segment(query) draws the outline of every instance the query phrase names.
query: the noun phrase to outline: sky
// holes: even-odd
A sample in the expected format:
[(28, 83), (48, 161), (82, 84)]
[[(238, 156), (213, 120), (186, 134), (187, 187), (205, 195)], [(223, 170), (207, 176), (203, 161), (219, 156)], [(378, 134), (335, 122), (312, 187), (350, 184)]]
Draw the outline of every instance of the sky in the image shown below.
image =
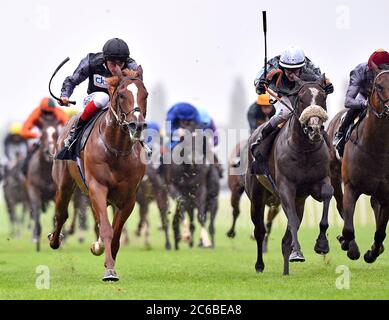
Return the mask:
[[(11, 121), (24, 120), (32, 109), (38, 105), (41, 98), (48, 95), (48, 82), (57, 65), (68, 56), (71, 60), (59, 71), (53, 82), (53, 91), (58, 95), (64, 78), (72, 73), (81, 59), (91, 52), (100, 52), (106, 40), (115, 37), (122, 38), (129, 44), (131, 55), (143, 68), (145, 84), (149, 92), (149, 117), (160, 119), (171, 105), (180, 101), (187, 101), (199, 107), (206, 108), (219, 126), (247, 126), (246, 115), (249, 106), (256, 98), (253, 82), (255, 76), (264, 63), (264, 39), (262, 30), (261, 11), (266, 9), (268, 24), (268, 59), (278, 54), (289, 45), (300, 45), (307, 55), (333, 82), (336, 91), (327, 99), (330, 118), (343, 107), (344, 97), (350, 71), (358, 64), (365, 61), (376, 48), (389, 48), (387, 17), (389, 10), (389, 1), (373, 0), (369, 6), (363, 1), (316, 1), (200, 0), (153, 0), (131, 1), (114, 0), (106, 1), (44, 0), (38, 1), (14, 0), (0, 3), (0, 13), (2, 72), (0, 83), (2, 90), (2, 102), (0, 124), (3, 133)], [(86, 82), (76, 88), (72, 99), (76, 99), (80, 108), (86, 92)]]

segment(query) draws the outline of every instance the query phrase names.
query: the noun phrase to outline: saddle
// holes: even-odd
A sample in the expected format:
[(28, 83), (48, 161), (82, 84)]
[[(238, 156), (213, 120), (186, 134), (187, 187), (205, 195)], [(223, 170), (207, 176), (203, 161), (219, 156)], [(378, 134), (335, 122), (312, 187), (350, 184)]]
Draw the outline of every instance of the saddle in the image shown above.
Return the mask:
[[(347, 128), (345, 136), (345, 144), (351, 137), (351, 135), (354, 129), (357, 128), (367, 114), (367, 108), (362, 111), (361, 112), (353, 123)], [(343, 120), (343, 115), (342, 117), (342, 122)], [(352, 141), (353, 143), (357, 141)]]
[(84, 148), (92, 130), (98, 118), (107, 111), (108, 108), (105, 108), (100, 111), (88, 121), (76, 137), (75, 142), (68, 148), (63, 149), (56, 155), (55, 160), (70, 160), (77, 161), (77, 158), (79, 158), (81, 152)]

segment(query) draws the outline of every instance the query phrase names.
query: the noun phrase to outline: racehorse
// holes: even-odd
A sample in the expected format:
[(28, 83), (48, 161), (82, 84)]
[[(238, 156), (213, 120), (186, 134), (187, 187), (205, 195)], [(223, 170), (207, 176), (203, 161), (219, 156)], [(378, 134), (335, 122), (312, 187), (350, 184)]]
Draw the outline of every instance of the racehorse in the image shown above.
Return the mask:
[[(343, 157), (340, 164), (333, 151), (331, 159), (331, 177), (334, 185), (338, 211), (344, 220), (342, 235), (338, 237), (342, 249), (346, 251), (349, 258), (356, 261), (360, 256), (359, 248), (355, 240), (354, 226), (353, 221), (356, 202), (361, 194), (370, 195), (376, 222), (376, 230), (372, 247), (364, 254), (364, 260), (369, 263), (373, 263), (384, 250), (383, 242), (386, 236), (386, 228), (389, 217), (389, 200), (388, 196), (389, 190), (389, 141), (388, 137), (389, 123), (389, 69), (382, 70), (373, 64), (374, 80), (368, 100), (367, 114), (354, 130), (345, 146)], [(333, 135), (339, 125), (341, 111), (330, 124), (329, 132)], [(344, 194), (342, 194), (341, 184), (343, 180), (344, 186)]]
[[(11, 226), (11, 236), (19, 236), (21, 233), (21, 228), (24, 223), (25, 217), (30, 208), (28, 202), (27, 192), (25, 184), (26, 179), (22, 171), (22, 168), (24, 160), (22, 157), (21, 159), (17, 160), (12, 167), (4, 166), (4, 176), (3, 191), (10, 222)], [(19, 218), (16, 208), (18, 204), (22, 205), (22, 214)]]
[(53, 164), (53, 158), (55, 150), (55, 146), (58, 136), (60, 122), (52, 116), (47, 115), (46, 117), (40, 119), (40, 127), (42, 132), (38, 150), (32, 155), (27, 168), (26, 185), (29, 204), (34, 225), (33, 236), (33, 240), (36, 244), (36, 250), (40, 252), (40, 242), (41, 230), (40, 215), (42, 211), (46, 211), (47, 205), (49, 201), (54, 200), (54, 194), (55, 194), (53, 181), (51, 176), (51, 172)]
[[(240, 210), (239, 206), (241, 197), (244, 191), (245, 173), (240, 174), (233, 172), (237, 170), (237, 163), (239, 163), (239, 167), (246, 169), (247, 163), (247, 142), (242, 141), (235, 146), (228, 160), (228, 184), (231, 194), (230, 202), (233, 209), (232, 216), (233, 214), (233, 220), (232, 225), (227, 233), (227, 237), (234, 238), (236, 234), (235, 228), (237, 219), (240, 214)], [(272, 224), (274, 219), (279, 212), (280, 206), (279, 198), (274, 196), (264, 187), (265, 197), (265, 203), (269, 208), (266, 226), (266, 235), (263, 242), (263, 252), (267, 252), (268, 242), (269, 236), (271, 232)]]
[[(297, 233), (303, 217), (305, 200), (310, 195), (316, 200), (324, 202), (322, 218), (320, 224), (320, 233), (314, 249), (318, 253), (324, 254), (329, 251), (328, 242), (325, 233), (328, 227), (328, 212), (330, 200), (333, 194), (333, 189), (330, 183), (329, 170), (329, 151), (324, 136), (324, 129), (323, 122), (327, 120), (326, 107), (326, 95), (324, 90), (325, 80), (324, 75), (319, 81), (311, 82), (303, 82), (298, 79), (299, 89), (293, 93), (294, 103), (294, 110), (291, 116), (276, 138), (272, 147), (269, 162), (270, 173), (274, 177), (278, 191), (273, 190), (274, 193), (279, 195), (282, 207), (288, 219), (287, 228), (282, 241), (282, 250), (284, 261), (284, 275), (289, 275), (289, 262), (305, 261), (298, 239)], [(262, 244), (266, 231), (263, 218), (264, 194), (259, 183), (264, 179), (251, 173), (253, 157), (249, 152), (249, 159), (248, 168), (246, 172), (245, 189), (251, 201), (251, 217), (255, 227), (254, 233), (257, 243), (257, 261), (255, 267), (257, 272), (262, 272), (264, 268), (262, 253)], [(249, 145), (255, 142), (263, 126), (256, 129), (249, 139)], [(263, 185), (269, 186), (264, 181)]]
[[(68, 217), (67, 208), (76, 183), (83, 190), (88, 192), (95, 220), (99, 227), (99, 239), (92, 245), (91, 250), (94, 255), (100, 255), (105, 251), (105, 272), (102, 281), (118, 281), (119, 278), (115, 270), (115, 261), (120, 245), (120, 236), (125, 223), (134, 208), (137, 190), (145, 172), (145, 165), (143, 159), (143, 148), (141, 144), (141, 134), (145, 127), (145, 120), (147, 105), (147, 91), (142, 80), (142, 68), (138, 69), (137, 74), (134, 78), (129, 70), (121, 70), (116, 67), (115, 76), (106, 79), (110, 100), (108, 110), (97, 119), (84, 148), (80, 153), (80, 157), (84, 170), (86, 182), (85, 186), (76, 163), (72, 161), (63, 161), (55, 160), (52, 173), (56, 188), (55, 206), (56, 220), (54, 232), (49, 235), (50, 245), (53, 249), (59, 248), (62, 227)], [(57, 151), (64, 146), (63, 142), (76, 118), (73, 117), (61, 134), (57, 144)], [(111, 204), (115, 209), (112, 226), (108, 220), (107, 204)]]
[[(208, 141), (201, 130), (192, 128), (185, 131), (182, 141), (171, 151), (172, 161), (170, 164), (163, 163), (166, 180), (169, 186), (169, 190), (173, 198), (176, 199), (176, 208), (173, 220), (173, 225), (175, 244), (175, 249), (179, 250), (179, 241), (181, 240), (180, 229), (180, 222), (184, 216), (184, 212), (188, 213), (190, 221), (190, 231), (191, 235), (188, 246), (193, 247), (193, 240), (195, 228), (194, 219), (194, 210), (198, 209), (198, 220), (201, 226), (201, 239), (200, 246), (208, 247), (208, 244), (204, 244), (205, 235), (206, 233), (205, 229), (207, 202), (207, 176), (210, 165), (206, 163), (211, 157), (208, 146), (207, 148)], [(174, 161), (179, 158), (181, 162)]]

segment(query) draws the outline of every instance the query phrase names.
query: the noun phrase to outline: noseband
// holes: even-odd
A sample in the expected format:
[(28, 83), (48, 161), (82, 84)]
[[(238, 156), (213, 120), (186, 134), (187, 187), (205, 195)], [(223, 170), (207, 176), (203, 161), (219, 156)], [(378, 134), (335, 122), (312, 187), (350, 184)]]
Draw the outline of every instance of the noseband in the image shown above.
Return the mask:
[(370, 99), (368, 99), (368, 105), (370, 106), (373, 113), (376, 117), (380, 119), (384, 117), (385, 116), (389, 116), (389, 99), (384, 100), (381, 96), (377, 87), (377, 80), (382, 74), (389, 73), (389, 70), (384, 70), (377, 75), (374, 80), (373, 87), (373, 93), (376, 92), (376, 94), (380, 103), (381, 112), (378, 112), (372, 105), (370, 101)]

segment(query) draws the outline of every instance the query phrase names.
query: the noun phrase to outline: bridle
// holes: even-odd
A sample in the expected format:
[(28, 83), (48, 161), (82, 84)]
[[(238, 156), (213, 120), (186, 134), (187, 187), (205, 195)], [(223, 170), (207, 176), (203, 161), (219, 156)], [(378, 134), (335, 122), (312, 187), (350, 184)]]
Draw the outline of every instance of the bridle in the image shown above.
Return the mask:
[(380, 89), (377, 88), (377, 80), (382, 74), (389, 73), (389, 70), (384, 70), (379, 73), (375, 78), (373, 84), (373, 91), (371, 95), (372, 96), (373, 96), (375, 92), (378, 99), (380, 103), (381, 112), (378, 112), (375, 108), (371, 103), (371, 99), (369, 96), (368, 101), (368, 106), (370, 106), (373, 113), (376, 117), (380, 119), (384, 117), (385, 116), (389, 116), (389, 98), (385, 100), (381, 97), (380, 93)]
[[(126, 134), (130, 134), (130, 130), (132, 125), (131, 122), (127, 121), (127, 116), (132, 114), (133, 113), (137, 112), (141, 112), (141, 109), (138, 107), (133, 108), (133, 109), (126, 112), (123, 109), (118, 100), (119, 100), (119, 95), (115, 93), (118, 91), (118, 90), (121, 85), (118, 85), (112, 95), (113, 97), (116, 94), (115, 100), (115, 104), (117, 107), (118, 112), (117, 113), (113, 107), (111, 101), (109, 104), (109, 109), (112, 113), (117, 123), (121, 130), (125, 132)], [(143, 83), (141, 79), (137, 78), (133, 78), (125, 77), (121, 82), (125, 80), (138, 80), (142, 82)]]

